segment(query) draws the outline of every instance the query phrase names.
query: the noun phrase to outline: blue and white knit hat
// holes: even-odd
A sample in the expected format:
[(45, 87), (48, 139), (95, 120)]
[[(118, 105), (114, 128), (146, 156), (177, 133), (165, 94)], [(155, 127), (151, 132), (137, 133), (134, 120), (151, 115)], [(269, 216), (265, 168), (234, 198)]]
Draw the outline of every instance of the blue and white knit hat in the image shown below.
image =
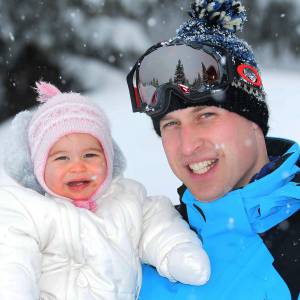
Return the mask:
[(233, 56), (256, 67), (257, 65), (252, 49), (245, 41), (237, 37), (236, 32), (241, 31), (246, 20), (246, 12), (240, 1), (224, 0), (196, 0), (191, 6), (193, 10), (189, 13), (192, 18), (180, 26), (174, 39), (177, 40), (194, 42), (207, 43), (225, 48)]
[[(195, 0), (191, 5), (190, 19), (181, 25), (177, 31), (175, 37), (170, 40), (171, 42), (176, 41), (186, 43), (195, 42), (200, 44), (203, 43), (221, 47), (227, 51), (233, 58), (248, 66), (244, 70), (246, 73), (234, 79), (231, 85), (226, 92), (226, 97), (220, 101), (212, 98), (207, 100), (203, 105), (211, 105), (221, 107), (238, 114), (254, 122), (259, 125), (265, 135), (268, 133), (268, 120), (269, 116), (268, 109), (265, 99), (265, 93), (261, 83), (259, 91), (248, 79), (255, 76), (261, 82), (259, 71), (252, 49), (245, 41), (236, 35), (236, 31), (241, 31), (246, 20), (246, 12), (240, 1), (230, 0)], [(173, 110), (184, 108), (182, 104), (179, 100), (174, 99), (167, 113)], [(160, 136), (159, 123), (161, 117), (152, 117), (153, 124), (156, 131)]]

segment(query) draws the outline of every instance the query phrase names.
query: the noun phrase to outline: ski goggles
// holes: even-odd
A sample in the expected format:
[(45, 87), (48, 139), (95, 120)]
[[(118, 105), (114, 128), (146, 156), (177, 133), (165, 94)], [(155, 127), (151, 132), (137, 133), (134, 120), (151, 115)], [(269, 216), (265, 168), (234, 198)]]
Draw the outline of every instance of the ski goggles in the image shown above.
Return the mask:
[(172, 94), (179, 96), (185, 104), (201, 104), (210, 99), (222, 99), (228, 87), (232, 85), (243, 89), (247, 92), (256, 96), (260, 96), (264, 95), (261, 79), (257, 70), (251, 65), (243, 63), (233, 57), (224, 49), (220, 47), (196, 42), (192, 43), (170, 42), (155, 44), (145, 52), (136, 63), (127, 76), (127, 81), (130, 93), (132, 108), (133, 112), (143, 112), (151, 116), (162, 114), (167, 110), (170, 104)]

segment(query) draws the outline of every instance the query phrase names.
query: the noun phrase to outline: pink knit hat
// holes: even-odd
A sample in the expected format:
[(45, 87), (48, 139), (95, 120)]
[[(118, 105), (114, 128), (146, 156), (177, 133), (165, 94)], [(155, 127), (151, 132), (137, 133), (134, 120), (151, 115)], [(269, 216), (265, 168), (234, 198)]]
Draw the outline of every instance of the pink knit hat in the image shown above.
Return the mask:
[(96, 105), (92, 103), (86, 98), (77, 93), (62, 93), (54, 86), (48, 83), (42, 82), (36, 83), (38, 95), (37, 101), (42, 103), (34, 114), (29, 124), (28, 131), (28, 138), (31, 156), (33, 164), (35, 176), (42, 187), (46, 192), (52, 195), (62, 197), (56, 194), (48, 188), (44, 180), (44, 176), (45, 166), (50, 149), (61, 137), (73, 133), (86, 133), (95, 137), (101, 144), (103, 148), (107, 165), (107, 177), (93, 196), (92, 200), (103, 193), (112, 180), (113, 158), (113, 147), (111, 133), (109, 123), (107, 118), (103, 111)]

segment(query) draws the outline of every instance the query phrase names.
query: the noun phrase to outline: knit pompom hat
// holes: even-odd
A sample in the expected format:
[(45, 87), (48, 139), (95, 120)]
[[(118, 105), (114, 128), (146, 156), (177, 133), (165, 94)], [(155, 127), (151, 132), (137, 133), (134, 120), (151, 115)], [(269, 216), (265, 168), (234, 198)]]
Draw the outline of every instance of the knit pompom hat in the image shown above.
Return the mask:
[[(191, 10), (189, 14), (191, 18), (182, 24), (177, 31), (175, 37), (168, 42), (195, 43), (208, 44), (226, 49), (231, 56), (245, 66), (244, 70), (238, 72), (240, 76), (235, 78), (226, 92), (225, 99), (208, 98), (202, 105), (215, 106), (223, 108), (236, 113), (259, 125), (265, 136), (268, 131), (268, 122), (269, 114), (267, 104), (265, 100), (265, 93), (261, 81), (259, 68), (252, 50), (246, 41), (237, 36), (236, 32), (241, 31), (246, 20), (246, 12), (244, 7), (239, 0), (194, 0), (191, 5)], [(182, 109), (196, 104), (184, 104), (182, 100), (174, 96), (168, 109), (165, 114), (178, 109)], [(159, 136), (161, 134), (159, 125), (162, 115), (152, 117), (154, 128)], [(260, 86), (260, 92), (257, 94), (256, 84), (252, 84), (255, 80)]]
[(41, 103), (37, 110), (34, 113), (28, 127), (28, 137), (31, 159), (33, 163), (34, 173), (39, 183), (46, 192), (52, 195), (61, 197), (49, 189), (46, 184), (44, 178), (45, 166), (49, 152), (53, 145), (62, 137), (74, 133), (84, 133), (89, 134), (96, 138), (102, 145), (107, 165), (107, 176), (102, 184), (92, 197), (92, 201), (105, 191), (112, 179), (113, 159), (113, 145), (109, 123), (107, 118), (103, 111), (96, 105), (92, 103), (86, 98), (77, 93), (70, 92), (68, 93), (62, 93), (54, 86), (48, 83), (42, 82), (36, 83), (38, 95), (37, 101)]

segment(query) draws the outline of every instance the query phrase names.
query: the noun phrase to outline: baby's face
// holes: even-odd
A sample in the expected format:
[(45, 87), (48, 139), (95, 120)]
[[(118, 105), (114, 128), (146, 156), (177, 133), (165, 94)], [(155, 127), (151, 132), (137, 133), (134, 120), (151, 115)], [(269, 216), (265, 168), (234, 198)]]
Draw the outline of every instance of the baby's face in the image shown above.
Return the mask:
[(104, 181), (107, 175), (107, 166), (105, 156), (101, 145), (98, 140), (89, 134), (79, 133), (75, 133), (64, 136), (56, 142), (50, 150), (46, 163), (44, 176), (45, 182), (48, 188), (55, 193), (61, 196), (69, 198), (73, 200), (88, 200), (96, 191)]

